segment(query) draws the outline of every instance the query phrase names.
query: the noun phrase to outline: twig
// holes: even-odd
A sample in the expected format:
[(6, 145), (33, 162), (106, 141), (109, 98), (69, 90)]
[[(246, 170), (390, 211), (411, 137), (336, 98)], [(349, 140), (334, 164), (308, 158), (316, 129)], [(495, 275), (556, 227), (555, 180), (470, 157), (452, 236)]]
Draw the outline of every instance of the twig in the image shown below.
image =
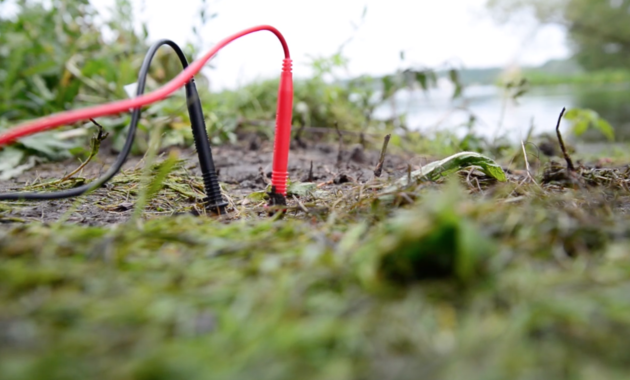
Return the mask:
[(567, 169), (570, 171), (575, 171), (575, 168), (571, 159), (566, 149), (559, 129), (561, 122), (562, 119), (567, 108), (563, 108), (558, 119), (556, 130), (557, 135), (560, 147), (564, 157), (567, 163)]
[(386, 151), (391, 137), (391, 134), (387, 134), (384, 138), (383, 144), (380, 156), (379, 161), (374, 171), (375, 178), (376, 177), (380, 177), (382, 173), (382, 170), (385, 158)]
[(168, 181), (164, 181), (163, 186), (172, 190), (175, 192), (180, 194), (186, 197), (191, 199), (202, 200), (205, 198), (205, 195), (197, 194), (199, 193), (189, 192)]
[(477, 185), (477, 190), (478, 188), (479, 192), (483, 194), (483, 191), (480, 185), (479, 179), (476, 176), (474, 179)]
[(265, 185), (266, 186), (271, 184), (271, 181), (267, 178), (265, 174), (262, 166), (260, 166), (259, 169), (259, 173), (260, 177)]
[(332, 180), (328, 180), (330, 181), (327, 181), (317, 184), (317, 188), (321, 188), (325, 186), (333, 184), (335, 182)]
[(533, 133), (535, 127), (534, 118), (533, 116), (530, 121), (530, 126), (527, 133), (525, 141), (529, 141)]
[(300, 148), (307, 148), (307, 144), (306, 143), (302, 141), (301, 137), (304, 130), (306, 126), (306, 122), (302, 119), (300, 123), (300, 126), (296, 132), (294, 139)]
[(522, 139), (521, 144), (523, 153), (526, 167), (527, 176), (529, 179), (530, 180), (539, 187), (540, 187), (533, 177), (531, 173), (530, 165), (529, 165), (527, 153), (525, 147), (523, 140)]
[(310, 167), (307, 179), (307, 182), (312, 182), (314, 180), (313, 171), (313, 161), (310, 162)]
[[(31, 186), (32, 189), (55, 185), (65, 182), (69, 180), (78, 173), (98, 154), (100, 147), (101, 142), (108, 137), (108, 133), (104, 131), (103, 127), (93, 119), (89, 119), (97, 126), (98, 130), (97, 133), (92, 137), (91, 142), (91, 151), (87, 159), (83, 162), (74, 170), (60, 179)], [(74, 179), (77, 180), (85, 180), (83, 179)]]
[(298, 204), (300, 209), (307, 214), (309, 214), (309, 211), (301, 201), (294, 195), (292, 197), (294, 201), (296, 201)]
[(408, 204), (412, 204), (414, 203), (413, 199), (410, 198), (408, 194), (404, 192), (400, 192), (399, 194), (398, 192), (398, 196), (405, 200)]
[(73, 171), (62, 178), (60, 181), (61, 182), (65, 181), (72, 177), (78, 173), (98, 154), (100, 147), (101, 142), (106, 139), (109, 134), (105, 132), (103, 126), (98, 123), (93, 119), (89, 120), (97, 126), (97, 133), (92, 137), (91, 142), (91, 151), (89, 155), (85, 161), (78, 167)]
[(521, 144), (525, 162), (526, 170), (529, 176), (531, 177), (530, 165), (529, 164), (526, 150), (523, 141), (521, 141)]
[(338, 122), (335, 122), (335, 128), (337, 132), (339, 139), (339, 145), (337, 159), (337, 164), (336, 162), (337, 167), (340, 167), (341, 165), (343, 154), (343, 136), (340, 130), (339, 129)]

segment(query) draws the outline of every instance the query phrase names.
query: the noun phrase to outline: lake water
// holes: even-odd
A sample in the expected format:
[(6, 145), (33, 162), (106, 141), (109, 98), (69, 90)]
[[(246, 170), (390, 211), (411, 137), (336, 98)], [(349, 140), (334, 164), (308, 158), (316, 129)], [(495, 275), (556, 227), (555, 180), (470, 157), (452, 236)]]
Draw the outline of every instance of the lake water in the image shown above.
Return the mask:
[[(449, 83), (441, 83), (439, 87), (427, 93), (420, 91), (402, 91), (397, 94), (394, 105), (398, 113), (407, 112), (407, 123), (410, 128), (428, 133), (442, 129), (450, 129), (462, 135), (466, 132), (466, 125), (471, 114), (476, 118), (475, 128), (478, 133), (490, 139), (497, 137), (504, 136), (513, 141), (519, 141), (525, 138), (533, 122), (535, 134), (546, 132), (554, 132), (557, 120), (562, 108), (586, 108), (593, 109), (612, 124), (616, 131), (617, 141), (630, 141), (630, 84), (586, 86), (554, 86), (533, 88), (515, 103), (510, 100), (505, 100), (502, 89), (491, 85), (466, 87), (462, 99), (451, 100), (453, 89)], [(387, 117), (392, 114), (392, 104), (377, 109), (377, 117)], [(580, 138), (589, 141), (605, 140), (599, 133), (592, 131)], [(571, 124), (564, 120), (561, 129), (565, 134), (570, 130)]]

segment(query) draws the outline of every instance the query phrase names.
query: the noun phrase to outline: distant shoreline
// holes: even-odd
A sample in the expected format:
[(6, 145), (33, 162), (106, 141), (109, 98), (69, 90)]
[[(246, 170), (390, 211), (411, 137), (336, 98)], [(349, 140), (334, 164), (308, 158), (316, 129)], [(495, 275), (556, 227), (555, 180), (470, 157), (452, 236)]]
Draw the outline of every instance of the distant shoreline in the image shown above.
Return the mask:
[(577, 85), (584, 84), (613, 84), (630, 83), (630, 70), (626, 69), (611, 69), (588, 72), (584, 70), (571, 60), (554, 60), (537, 67), (533, 67), (495, 68), (468, 69), (464, 68), (459, 72), (461, 81), (465, 85), (500, 85), (506, 82), (506, 78), (518, 79), (525, 78), (532, 86), (543, 86), (573, 84)]

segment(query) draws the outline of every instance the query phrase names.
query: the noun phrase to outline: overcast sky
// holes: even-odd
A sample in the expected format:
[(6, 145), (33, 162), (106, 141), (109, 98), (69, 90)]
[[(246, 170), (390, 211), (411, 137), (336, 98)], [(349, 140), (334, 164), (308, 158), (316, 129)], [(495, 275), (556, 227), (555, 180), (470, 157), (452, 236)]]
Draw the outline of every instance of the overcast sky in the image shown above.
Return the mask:
[[(566, 57), (569, 53), (565, 43), (565, 35), (561, 29), (553, 27), (536, 28), (531, 24), (499, 26), (484, 11), (485, 0), (325, 0), (313, 1), (291, 0), (208, 0), (208, 13), (218, 13), (217, 17), (208, 22), (202, 32), (204, 48), (232, 33), (258, 24), (269, 24), (279, 29), (288, 40), (297, 77), (309, 75), (309, 56), (328, 56), (334, 53), (342, 43), (352, 36), (352, 40), (343, 50), (349, 61), (348, 75), (389, 73), (402, 66), (436, 66), (448, 62), (456, 62), (467, 67), (509, 66), (515, 64), (540, 64), (552, 58)], [(280, 46), (271, 33), (263, 32), (242, 39), (227, 47), (212, 61), (216, 69), (208, 72), (214, 87), (233, 87), (253, 79), (271, 77), (279, 73), (282, 57)], [(151, 39), (169, 38), (182, 43), (193, 38), (191, 24), (199, 21), (198, 11), (202, 0), (133, 0), (137, 19), (147, 22)], [(114, 0), (93, 0), (101, 10), (111, 6)], [(405, 51), (405, 63), (400, 62), (400, 51)], [(363, 23), (361, 16), (366, 5), (367, 11)]]

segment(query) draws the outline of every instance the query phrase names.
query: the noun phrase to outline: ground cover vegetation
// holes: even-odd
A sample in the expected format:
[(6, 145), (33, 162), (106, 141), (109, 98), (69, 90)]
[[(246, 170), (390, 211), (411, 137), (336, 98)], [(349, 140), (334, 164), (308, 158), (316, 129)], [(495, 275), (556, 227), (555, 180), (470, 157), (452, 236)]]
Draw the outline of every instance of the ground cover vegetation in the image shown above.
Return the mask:
[[(478, 136), (473, 114), (464, 134), (443, 131), (429, 136), (407, 129), (404, 111), (384, 121), (374, 116), (377, 107), (390, 104), (397, 91), (410, 88), (429, 89), (443, 72), (454, 85), (454, 98), (462, 95), (457, 70), (414, 68), (380, 78), (361, 77), (347, 82), (329, 80), (344, 63), (342, 49), (336, 56), (314, 60), (314, 78), (296, 82), (293, 141), (290, 170), (291, 182), (286, 206), (268, 206), (268, 179), (276, 82), (257, 82), (237, 91), (201, 95), (229, 213), (220, 216), (207, 214), (203, 207), (203, 188), (190, 143), (183, 99), (176, 97), (146, 111), (135, 157), (111, 183), (81, 198), (48, 202), (0, 202), (0, 379), (295, 379), (415, 379), (419, 378), (524, 379), (626, 379), (629, 373), (630, 277), (630, 157), (624, 149), (594, 156), (581, 153), (559, 133), (537, 137), (533, 131), (523, 142)], [(110, 26), (120, 32), (113, 45), (98, 42), (70, 53), (60, 38), (39, 39), (40, 47), (24, 44), (23, 55), (11, 75), (13, 54), (0, 55), (0, 73), (13, 81), (0, 115), (6, 127), (21, 119), (125, 96), (123, 85), (132, 82), (147, 43), (127, 23)], [(0, 190), (56, 190), (91, 181), (108, 162), (128, 117), (99, 121), (111, 135), (91, 148), (86, 136), (74, 136), (67, 130), (50, 134), (38, 144), (26, 142), (0, 151), (4, 165), (10, 154), (21, 157), (6, 167)], [(17, 23), (49, 18), (50, 28), (71, 35), (55, 22), (63, 5), (78, 23), (91, 21), (89, 1), (55, 1), (51, 9), (32, 1), (19, 1), (22, 13), (0, 21), (2, 43), (20, 35)], [(595, 113), (582, 109), (561, 114), (557, 124), (570, 123), (578, 135), (589, 128), (614, 140), (615, 131)], [(174, 75), (179, 67), (165, 55), (152, 74), (155, 85)], [(45, 71), (24, 74), (24, 69), (50, 59), (49, 48), (64, 54)], [(77, 157), (27, 168), (41, 160), (74, 156), (85, 159), (92, 152), (92, 162), (74, 175), (67, 175), (80, 164)], [(507, 102), (518, 99), (528, 84), (519, 80), (505, 85)], [(93, 27), (72, 38), (100, 41), (102, 28)], [(118, 49), (119, 61), (104, 59), (97, 70), (91, 62), (112, 53), (102, 49)], [(126, 39), (138, 38), (138, 51), (125, 50)], [(45, 155), (52, 143), (61, 155)]]

